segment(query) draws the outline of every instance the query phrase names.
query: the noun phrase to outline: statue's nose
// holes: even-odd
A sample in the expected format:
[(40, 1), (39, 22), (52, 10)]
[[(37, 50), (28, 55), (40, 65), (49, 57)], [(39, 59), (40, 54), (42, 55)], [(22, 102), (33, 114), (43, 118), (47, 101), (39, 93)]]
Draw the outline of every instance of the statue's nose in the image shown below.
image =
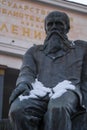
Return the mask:
[(52, 29), (56, 29), (56, 26), (55, 21), (52, 26)]
[(53, 26), (53, 28), (56, 28), (56, 25), (54, 21)]

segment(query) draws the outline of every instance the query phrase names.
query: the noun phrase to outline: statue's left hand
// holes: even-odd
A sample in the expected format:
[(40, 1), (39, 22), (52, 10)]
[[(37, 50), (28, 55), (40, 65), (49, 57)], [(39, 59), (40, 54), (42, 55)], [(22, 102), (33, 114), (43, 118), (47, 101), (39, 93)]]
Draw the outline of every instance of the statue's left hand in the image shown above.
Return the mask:
[(74, 90), (75, 88), (75, 87), (72, 83), (71, 81), (65, 80), (61, 82), (56, 85), (53, 89), (54, 94), (51, 96), (51, 99), (54, 99), (59, 97), (65, 93), (66, 92), (68, 91), (66, 90)]
[(65, 89), (68, 90), (66, 89), (73, 90), (75, 89), (75, 87), (72, 83), (72, 82), (68, 80), (65, 80), (61, 82), (56, 85), (53, 89), (53, 90), (55, 93), (62, 89)]
[(61, 96), (66, 92), (68, 91), (65, 89), (60, 89), (60, 90), (52, 95), (51, 99), (59, 98)]

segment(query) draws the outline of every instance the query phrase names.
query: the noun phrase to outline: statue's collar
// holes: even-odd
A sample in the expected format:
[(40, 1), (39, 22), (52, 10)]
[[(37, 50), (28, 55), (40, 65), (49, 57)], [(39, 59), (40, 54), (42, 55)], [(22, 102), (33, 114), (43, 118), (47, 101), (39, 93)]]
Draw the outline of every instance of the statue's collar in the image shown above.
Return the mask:
[[(64, 46), (62, 50), (65, 51), (66, 51), (70, 49), (74, 49), (75, 47), (75, 42), (73, 41), (68, 41), (71, 43), (67, 46)], [(44, 51), (45, 49), (43, 44), (39, 49), (41, 50), (39, 51)]]
[(55, 59), (63, 56), (70, 52), (70, 50), (75, 49), (75, 45), (74, 41), (71, 41), (70, 43), (70, 47), (66, 47), (66, 46), (62, 49), (61, 50), (56, 52), (57, 53), (53, 53), (47, 54), (44, 48), (44, 44), (40, 49), (41, 52), (42, 50), (44, 54), (54, 60)]

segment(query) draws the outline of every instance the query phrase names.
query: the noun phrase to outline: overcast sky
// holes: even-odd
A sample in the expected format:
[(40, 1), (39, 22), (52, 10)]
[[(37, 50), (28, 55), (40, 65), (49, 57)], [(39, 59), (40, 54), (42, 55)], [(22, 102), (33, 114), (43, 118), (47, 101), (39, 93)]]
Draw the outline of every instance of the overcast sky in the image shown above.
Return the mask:
[(87, 5), (87, 0), (66, 0), (68, 1), (77, 2), (78, 3)]

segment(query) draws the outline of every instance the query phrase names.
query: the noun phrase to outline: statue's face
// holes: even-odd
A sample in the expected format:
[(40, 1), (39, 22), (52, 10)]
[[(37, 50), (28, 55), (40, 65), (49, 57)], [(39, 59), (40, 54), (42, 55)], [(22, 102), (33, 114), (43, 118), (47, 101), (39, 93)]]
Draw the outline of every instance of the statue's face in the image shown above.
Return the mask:
[(46, 22), (46, 32), (47, 34), (51, 32), (51, 31), (55, 31), (56, 30), (60, 32), (60, 33), (64, 33), (65, 27), (65, 26), (64, 22), (57, 17), (52, 17), (54, 18), (48, 18)]
[(51, 32), (52, 30), (56, 30), (63, 34), (63, 33), (66, 34), (69, 32), (70, 27), (70, 23), (68, 15), (62, 12), (54, 11), (50, 13), (49, 13), (45, 19), (45, 29), (47, 34)]
[(65, 13), (57, 11), (54, 11), (50, 13), (46, 16), (45, 20), (45, 24), (44, 22), (45, 26), (45, 29), (47, 36), (44, 43), (45, 45), (45, 49), (46, 53), (54, 53), (62, 49), (65, 45), (66, 44), (64, 44), (67, 38), (66, 34), (67, 34), (70, 28), (69, 17)]

